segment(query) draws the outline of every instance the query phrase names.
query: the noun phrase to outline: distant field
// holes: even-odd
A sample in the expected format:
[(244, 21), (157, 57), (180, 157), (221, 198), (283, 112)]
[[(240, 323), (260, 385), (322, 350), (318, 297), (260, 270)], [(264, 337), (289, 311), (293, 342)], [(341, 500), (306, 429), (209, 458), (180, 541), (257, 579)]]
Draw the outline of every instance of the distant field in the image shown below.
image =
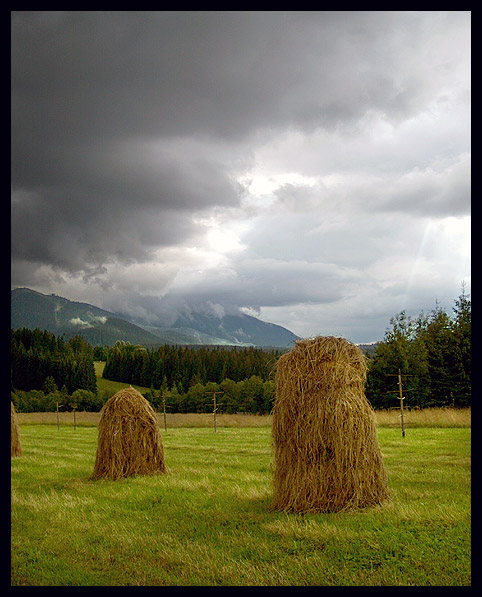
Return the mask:
[[(471, 427), (471, 409), (426, 409), (405, 412), (404, 421), (407, 434), (410, 429), (420, 427)], [(268, 415), (218, 414), (216, 419), (217, 427), (270, 427), (272, 423), (272, 417)], [(179, 413), (166, 413), (167, 428), (194, 427), (214, 427), (213, 414)], [(18, 413), (19, 424), (56, 424), (56, 413)], [(379, 427), (400, 428), (400, 423), (399, 411), (375, 411), (376, 422)], [(76, 412), (76, 426), (94, 426), (98, 424), (100, 417), (100, 413)], [(74, 422), (73, 413), (69, 412), (59, 413), (59, 424), (73, 426)], [(164, 427), (164, 418), (162, 413), (157, 413), (160, 425)]]
[[(214, 427), (213, 414), (183, 413), (166, 413), (167, 428), (194, 427)], [(271, 427), (271, 416), (267, 415), (265, 416), (234, 414), (227, 414), (225, 415), (217, 415), (217, 427)], [(20, 425), (29, 424), (44, 424), (49, 425), (56, 424), (57, 420), (57, 416), (55, 412), (44, 412), (42, 413), (17, 413), (18, 419)], [(76, 412), (76, 426), (96, 426), (100, 419), (100, 413), (84, 412)], [(63, 426), (74, 426), (74, 416), (72, 412), (63, 412), (59, 414), (59, 424)], [(157, 417), (162, 428), (164, 427), (164, 418), (162, 413), (157, 413)]]
[[(471, 408), (460, 409), (448, 408), (428, 408), (426, 409), (404, 411), (404, 425), (406, 429), (417, 427), (471, 427)], [(400, 410), (395, 410), (387, 411), (385, 410), (375, 411), (376, 422), (379, 427), (401, 427)]]
[(357, 512), (293, 515), (270, 511), (272, 490), (270, 426), (220, 428), (216, 434), (209, 428), (171, 428), (162, 432), (169, 475), (139, 477), (116, 481), (88, 481), (94, 465), (97, 442), (97, 428), (30, 424), (22, 423), (20, 427), (23, 456), (12, 459), (11, 488), (11, 584), (29, 586), (466, 586), (471, 585), (471, 429), (467, 427), (413, 427), (403, 439), (398, 428), (379, 427), (378, 437), (388, 474), (391, 500), (379, 507)]
[[(110, 396), (116, 393), (120, 390), (129, 386), (130, 385), (122, 382), (113, 381), (102, 378), (103, 371), (105, 367), (105, 362), (95, 361), (94, 364), (95, 372), (97, 380), (98, 395), (102, 396), (105, 391), (109, 392)], [(151, 389), (146, 387), (135, 385), (131, 387), (133, 387), (141, 393), (145, 393)]]

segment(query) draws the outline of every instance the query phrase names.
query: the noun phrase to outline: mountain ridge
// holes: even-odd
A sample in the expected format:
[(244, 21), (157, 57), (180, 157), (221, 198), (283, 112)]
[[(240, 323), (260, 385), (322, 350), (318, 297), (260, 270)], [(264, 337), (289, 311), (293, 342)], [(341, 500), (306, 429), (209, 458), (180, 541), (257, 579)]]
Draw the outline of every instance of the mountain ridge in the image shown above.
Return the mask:
[(299, 337), (281, 326), (263, 321), (245, 314), (218, 316), (211, 316), (193, 311), (188, 316), (180, 314), (171, 327), (159, 327), (139, 320), (135, 320), (121, 313), (113, 313), (90, 304), (67, 299), (54, 294), (47, 295), (27, 288), (11, 289), (11, 328), (16, 329), (24, 327), (32, 329), (41, 328), (57, 335), (64, 334), (67, 338), (80, 334), (93, 345), (113, 345), (118, 339), (145, 346), (154, 346), (163, 344), (286, 347), (294, 344)]

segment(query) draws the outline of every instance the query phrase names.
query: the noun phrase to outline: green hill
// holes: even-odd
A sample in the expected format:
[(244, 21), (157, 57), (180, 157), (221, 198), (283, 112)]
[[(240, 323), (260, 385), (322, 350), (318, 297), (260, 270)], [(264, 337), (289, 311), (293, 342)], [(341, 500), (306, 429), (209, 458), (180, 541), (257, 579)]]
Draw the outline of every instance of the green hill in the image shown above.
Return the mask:
[(86, 303), (74, 302), (55, 295), (47, 295), (25, 288), (19, 288), (11, 291), (11, 328), (16, 329), (22, 328), (37, 329), (44, 329), (56, 335), (64, 334), (67, 339), (79, 334), (94, 346), (113, 345), (118, 340), (128, 341), (133, 344), (140, 344), (147, 347), (167, 343), (174, 343), (170, 340), (161, 338), (107, 311)]

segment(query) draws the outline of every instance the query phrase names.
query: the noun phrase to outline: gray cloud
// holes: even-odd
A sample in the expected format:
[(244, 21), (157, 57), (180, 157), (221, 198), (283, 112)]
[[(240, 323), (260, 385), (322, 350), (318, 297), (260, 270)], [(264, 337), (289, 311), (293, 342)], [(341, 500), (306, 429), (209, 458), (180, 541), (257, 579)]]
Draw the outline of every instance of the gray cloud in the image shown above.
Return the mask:
[(353, 271), (349, 273), (332, 264), (270, 259), (247, 259), (235, 264), (235, 269), (228, 269), (223, 276), (219, 270), (209, 272), (196, 283), (190, 282), (188, 289), (181, 287), (180, 294), (185, 296), (188, 291), (194, 303), (208, 300), (213, 297), (223, 305), (241, 305), (257, 308), (264, 306), (283, 306), (297, 303), (301, 295), (306, 302), (332, 302), (339, 298), (348, 278), (358, 277)]
[[(289, 305), (342, 305), (355, 292), (373, 302), (374, 294), (392, 292), (392, 273), (381, 265), (393, 255), (411, 255), (428, 220), (465, 219), (470, 213), (470, 12), (456, 11), (12, 11), (12, 159), (12, 282), (118, 308), (139, 310), (154, 317), (171, 302), (198, 303), (271, 310), (284, 322)], [(271, 190), (256, 194), (239, 181), (259, 174), (274, 181)], [(217, 227), (233, 237), (225, 247), (211, 242)], [(393, 241), (390, 225), (401, 213), (406, 226)], [(276, 182), (276, 175), (293, 174), (313, 179), (302, 182)], [(439, 250), (431, 246), (425, 248), (433, 263), (441, 263)], [(452, 222), (455, 232), (441, 226), (447, 237), (459, 239), (459, 225)], [(408, 275), (408, 263), (399, 270)]]
[(22, 126), (30, 137), (35, 122), (35, 133), (60, 141), (71, 138), (115, 138), (141, 134), (154, 135), (212, 134), (239, 137), (259, 128), (290, 124), (310, 127), (316, 125), (333, 126), (364, 113), (368, 107), (396, 113), (411, 111), (428, 88), (418, 69), (412, 70), (427, 22), (432, 20), (429, 13), (363, 12), (137, 12), (69, 11), (55, 15), (20, 11), (12, 15), (13, 78), (16, 115), (25, 118), (25, 107), (35, 97), (39, 119), (33, 113)]

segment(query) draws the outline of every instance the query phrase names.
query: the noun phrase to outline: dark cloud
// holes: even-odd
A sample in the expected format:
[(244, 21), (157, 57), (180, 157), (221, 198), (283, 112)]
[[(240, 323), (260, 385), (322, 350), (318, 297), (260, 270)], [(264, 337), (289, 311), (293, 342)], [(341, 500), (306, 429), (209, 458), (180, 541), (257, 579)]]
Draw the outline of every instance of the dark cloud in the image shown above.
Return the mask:
[[(160, 296), (164, 305), (187, 294), (187, 303), (221, 304), (234, 309), (242, 306), (279, 308), (297, 303), (337, 304), (357, 283), (357, 270), (376, 262), (383, 217), (408, 209), (422, 218), (467, 215), (469, 208), (468, 85), (469, 12), (366, 11), (13, 11), (11, 19), (11, 81), (12, 281), (43, 288), (60, 283), (91, 295), (116, 288), (119, 304), (155, 314)], [(226, 258), (233, 276), (222, 276), (222, 268), (202, 268), (199, 280), (185, 273), (206, 249), (207, 221), (249, 220), (245, 254)], [(247, 188), (237, 181), (255, 168), (266, 169), (272, 151), (275, 169), (316, 177), (337, 176), (343, 181), (337, 186), (322, 182), (281, 186), (275, 191), (271, 210), (246, 205)], [(149, 264), (169, 262), (168, 248), (180, 249), (173, 262), (147, 285), (140, 281)], [(121, 283), (118, 267), (140, 266), (124, 273), (134, 288)], [(360, 218), (360, 205), (369, 212)], [(291, 139), (302, 139), (294, 149)]]
[(423, 15), (385, 12), (227, 12), (71, 11), (55, 14), (22, 12), (12, 16), (12, 75), (15, 121), (25, 118), (25, 109), (35, 101), (36, 111), (23, 124), (23, 131), (60, 142), (64, 139), (148, 135), (212, 134), (240, 137), (260, 128), (290, 124), (302, 126), (332, 125), (363, 113), (367, 107), (399, 112), (409, 110), (426, 86), (416, 73), (411, 73), (399, 52), (400, 44), (407, 43), (406, 53), (418, 44)]
[[(66, 149), (85, 151), (89, 146), (100, 147), (122, 140), (176, 136), (211, 135), (239, 140), (261, 129), (264, 135), (280, 127), (346, 126), (368, 109), (394, 114), (411, 112), (427, 91), (427, 84), (417, 69), (413, 69), (422, 24), (428, 17), (421, 14), (382, 12), (227, 12), (71, 11), (55, 14), (21, 12), (12, 14), (12, 117), (14, 129), (14, 181), (20, 175), (22, 154), (32, 148), (27, 155), (43, 167)], [(39, 154), (32, 145), (44, 148)]]

